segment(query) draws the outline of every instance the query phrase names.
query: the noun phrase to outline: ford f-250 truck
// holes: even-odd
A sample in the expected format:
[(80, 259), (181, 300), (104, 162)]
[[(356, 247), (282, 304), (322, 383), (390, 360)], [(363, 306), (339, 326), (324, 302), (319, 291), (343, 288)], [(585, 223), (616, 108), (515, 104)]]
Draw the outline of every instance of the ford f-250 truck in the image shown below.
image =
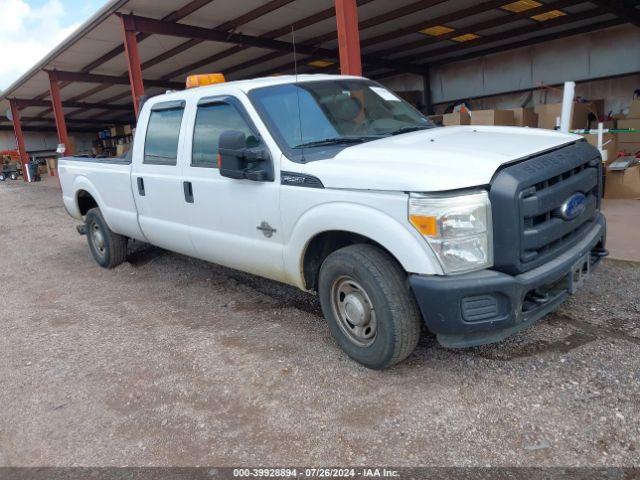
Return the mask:
[(125, 261), (129, 238), (316, 292), (334, 338), (349, 356), (368, 367), (380, 370), (406, 358), (417, 345), (423, 322), (445, 347), (468, 347), (498, 341), (543, 317), (578, 289), (594, 265), (605, 255), (606, 221), (600, 212), (602, 167), (599, 152), (580, 137), (541, 129), (476, 126), (435, 128), (427, 118), (381, 85), (356, 76), (301, 75), (228, 82), (151, 97), (141, 108), (132, 149), (126, 157), (106, 160), (72, 157), (60, 159), (59, 168), (65, 208), (73, 218), (83, 220), (90, 250), (98, 264), (109, 269)]

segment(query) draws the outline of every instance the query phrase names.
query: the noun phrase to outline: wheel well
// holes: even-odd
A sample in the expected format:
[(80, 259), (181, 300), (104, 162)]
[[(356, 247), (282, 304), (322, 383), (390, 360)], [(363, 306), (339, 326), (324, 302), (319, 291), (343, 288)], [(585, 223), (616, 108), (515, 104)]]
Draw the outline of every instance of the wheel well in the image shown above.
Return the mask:
[(367, 237), (352, 232), (342, 231), (326, 231), (315, 236), (309, 243), (305, 251), (303, 262), (303, 272), (305, 285), (308, 290), (317, 290), (320, 267), (326, 258), (332, 253), (337, 250), (353, 244), (368, 244), (377, 246), (388, 254), (397, 261), (393, 255), (383, 246)]
[(80, 190), (77, 195), (77, 200), (80, 213), (84, 216), (89, 210), (98, 206), (97, 202), (95, 200), (91, 194), (84, 190)]

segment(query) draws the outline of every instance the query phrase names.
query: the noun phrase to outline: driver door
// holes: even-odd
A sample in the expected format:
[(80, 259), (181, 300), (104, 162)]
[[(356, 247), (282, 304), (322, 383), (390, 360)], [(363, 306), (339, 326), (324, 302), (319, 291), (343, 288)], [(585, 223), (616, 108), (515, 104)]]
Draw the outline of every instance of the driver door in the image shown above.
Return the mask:
[(191, 159), (184, 165), (183, 180), (192, 193), (191, 203), (187, 204), (187, 219), (190, 237), (198, 257), (214, 263), (278, 280), (283, 278), (282, 242), (279, 205), (280, 193), (279, 183), (272, 181), (265, 182), (242, 179), (233, 179), (221, 176), (218, 167), (218, 144), (221, 133), (228, 130), (242, 131), (247, 137), (249, 146), (258, 146), (261, 142), (258, 131), (240, 100), (232, 96), (202, 98), (188, 113), (193, 134), (185, 146), (186, 157)]

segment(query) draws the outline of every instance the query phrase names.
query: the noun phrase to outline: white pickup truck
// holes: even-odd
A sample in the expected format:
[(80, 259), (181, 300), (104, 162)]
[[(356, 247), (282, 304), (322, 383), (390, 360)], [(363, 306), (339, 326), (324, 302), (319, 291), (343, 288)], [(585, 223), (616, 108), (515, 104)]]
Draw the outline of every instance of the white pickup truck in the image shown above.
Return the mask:
[(231, 82), (167, 93), (147, 100), (140, 113), (132, 149), (124, 159), (65, 158), (58, 163), (65, 207), (72, 217), (83, 222), (92, 255), (100, 266), (111, 269), (126, 260), (129, 238), (316, 292), (334, 338), (348, 355), (369, 368), (382, 369), (406, 358), (417, 345), (423, 322), (445, 347), (468, 347), (498, 341), (545, 316), (578, 288), (593, 266), (605, 255), (606, 221), (600, 212), (602, 167), (599, 152), (580, 137), (539, 129), (475, 126), (435, 128), (428, 119), (380, 84), (358, 77), (302, 74)]

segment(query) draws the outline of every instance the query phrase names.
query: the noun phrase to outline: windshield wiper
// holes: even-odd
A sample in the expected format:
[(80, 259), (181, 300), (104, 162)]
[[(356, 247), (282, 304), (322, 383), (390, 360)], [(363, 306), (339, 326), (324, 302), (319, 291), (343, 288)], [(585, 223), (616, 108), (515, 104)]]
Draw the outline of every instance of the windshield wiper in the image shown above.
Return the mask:
[(362, 143), (368, 140), (371, 140), (381, 138), (380, 136), (376, 136), (370, 135), (372, 136), (346, 137), (340, 137), (330, 138), (314, 141), (304, 143), (297, 145), (292, 148), (302, 148), (322, 146), (349, 144)]
[(431, 128), (430, 126), (422, 125), (414, 125), (412, 126), (406, 126), (390, 132), (390, 135), (396, 135), (413, 132), (415, 131), (427, 129)]

